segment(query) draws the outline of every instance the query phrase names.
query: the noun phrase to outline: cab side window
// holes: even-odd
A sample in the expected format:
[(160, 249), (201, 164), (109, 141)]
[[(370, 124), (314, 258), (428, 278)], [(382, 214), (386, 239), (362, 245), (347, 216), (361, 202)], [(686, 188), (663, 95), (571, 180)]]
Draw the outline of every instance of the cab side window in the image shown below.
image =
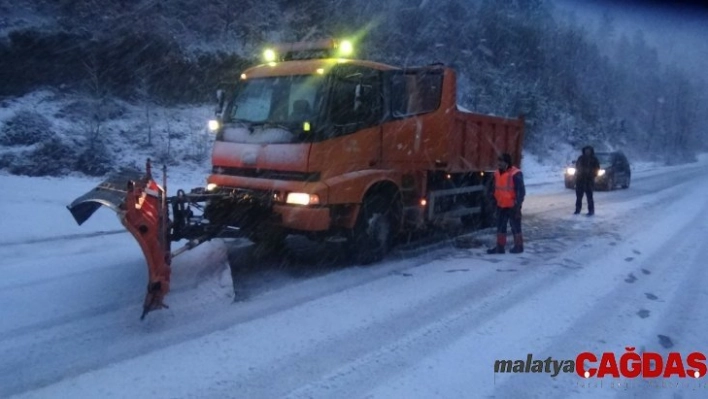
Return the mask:
[(382, 119), (382, 101), (381, 78), (378, 71), (362, 67), (345, 65), (338, 68), (332, 73), (332, 83), (330, 95), (330, 114), (329, 118), (333, 126), (333, 130), (328, 136), (337, 136), (351, 133), (357, 130), (374, 125)]
[(440, 105), (442, 89), (442, 80), (443, 76), (441, 70), (411, 70), (392, 75), (391, 86), (392, 97), (391, 112), (394, 118), (402, 118), (421, 114), (431, 112), (437, 109)]

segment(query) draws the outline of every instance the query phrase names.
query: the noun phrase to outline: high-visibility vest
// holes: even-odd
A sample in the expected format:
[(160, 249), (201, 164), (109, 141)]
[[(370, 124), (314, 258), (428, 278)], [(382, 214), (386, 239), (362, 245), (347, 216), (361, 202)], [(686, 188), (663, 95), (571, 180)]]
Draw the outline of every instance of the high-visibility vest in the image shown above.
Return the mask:
[(514, 206), (516, 198), (516, 193), (513, 180), (514, 175), (520, 172), (520, 170), (512, 165), (504, 174), (500, 173), (498, 169), (494, 172), (495, 186), (494, 196), (498, 207), (503, 208), (511, 208)]

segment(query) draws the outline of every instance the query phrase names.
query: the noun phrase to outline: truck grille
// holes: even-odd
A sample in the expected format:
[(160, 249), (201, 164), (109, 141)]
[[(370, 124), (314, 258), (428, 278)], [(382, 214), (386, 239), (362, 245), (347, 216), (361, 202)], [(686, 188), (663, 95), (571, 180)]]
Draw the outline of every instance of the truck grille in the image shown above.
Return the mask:
[(213, 175), (214, 174), (236, 176), (257, 178), (277, 180), (300, 181), (312, 182), (320, 180), (320, 172), (299, 172), (283, 171), (263, 169), (214, 166), (212, 170)]

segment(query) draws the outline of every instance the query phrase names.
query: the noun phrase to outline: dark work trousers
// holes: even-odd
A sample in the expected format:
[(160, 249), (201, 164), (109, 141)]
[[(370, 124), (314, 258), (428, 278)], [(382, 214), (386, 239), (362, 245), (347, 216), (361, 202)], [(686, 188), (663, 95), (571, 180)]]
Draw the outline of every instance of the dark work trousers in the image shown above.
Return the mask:
[(497, 233), (502, 234), (507, 234), (507, 224), (511, 224), (511, 229), (513, 234), (521, 234), (521, 217), (515, 217), (515, 213), (513, 208), (499, 208), (498, 206), (497, 211), (498, 215), (497, 222)]
[(594, 213), (594, 206), (593, 191), (594, 185), (592, 181), (588, 182), (580, 182), (576, 183), (576, 212), (580, 212), (582, 208), (582, 202), (584, 193), (587, 198), (588, 209), (589, 213)]

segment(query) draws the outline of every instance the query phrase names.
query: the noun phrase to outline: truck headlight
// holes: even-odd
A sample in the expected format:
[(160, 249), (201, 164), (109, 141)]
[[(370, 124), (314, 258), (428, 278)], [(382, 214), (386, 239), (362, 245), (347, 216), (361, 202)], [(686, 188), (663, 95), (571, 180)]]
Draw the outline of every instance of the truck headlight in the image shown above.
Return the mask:
[(576, 172), (576, 168), (572, 167), (568, 167), (566, 170), (566, 174), (571, 175), (569, 176), (574, 176)]
[(218, 120), (209, 120), (207, 125), (209, 130), (209, 131), (214, 132), (218, 130), (220, 126), (220, 124)]
[(604, 175), (605, 175), (606, 172), (605, 169), (599, 169), (598, 173), (598, 177), (600, 177)]
[(352, 55), (353, 51), (353, 45), (351, 41), (347, 40), (344, 40), (339, 43), (339, 52), (341, 57), (348, 57)]
[(206, 190), (209, 191), (213, 191), (217, 189), (218, 185), (214, 183), (208, 183), (206, 186)]
[(266, 49), (265, 51), (264, 49), (263, 57), (265, 61), (269, 63), (274, 62), (275, 62), (277, 58), (277, 54), (275, 50), (273, 49)]
[(318, 195), (312, 194), (302, 193), (298, 193), (292, 192), (294, 193), (288, 193), (286, 199), (286, 204), (303, 205), (317, 205), (320, 203)]

